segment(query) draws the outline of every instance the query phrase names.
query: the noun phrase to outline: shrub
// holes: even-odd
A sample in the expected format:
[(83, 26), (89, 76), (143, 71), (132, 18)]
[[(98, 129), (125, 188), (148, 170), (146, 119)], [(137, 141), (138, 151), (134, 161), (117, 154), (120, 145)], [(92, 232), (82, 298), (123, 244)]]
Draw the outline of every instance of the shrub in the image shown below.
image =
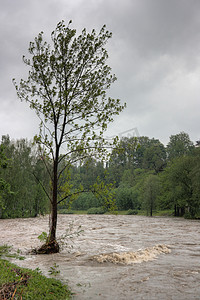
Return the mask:
[(102, 207), (93, 207), (89, 209), (88, 208), (87, 214), (103, 214), (107, 211), (106, 210), (105, 208), (101, 206)]
[(84, 193), (80, 195), (79, 196), (76, 200), (74, 200), (71, 206), (71, 209), (76, 210), (87, 210), (91, 208), (92, 207), (97, 207), (101, 205), (100, 201), (93, 195), (94, 194), (90, 192), (88, 193)]
[(126, 215), (137, 215), (138, 213), (138, 211), (136, 210), (129, 209), (126, 213)]
[(184, 217), (186, 219), (193, 219), (194, 217), (193, 218), (190, 212), (185, 212)]
[(73, 214), (75, 213), (71, 210), (65, 209), (61, 209), (57, 212), (60, 214)]
[(139, 209), (140, 205), (138, 197), (138, 192), (132, 187), (130, 188), (126, 186), (123, 186), (119, 187), (115, 190), (116, 194), (116, 203), (119, 210), (137, 209)]

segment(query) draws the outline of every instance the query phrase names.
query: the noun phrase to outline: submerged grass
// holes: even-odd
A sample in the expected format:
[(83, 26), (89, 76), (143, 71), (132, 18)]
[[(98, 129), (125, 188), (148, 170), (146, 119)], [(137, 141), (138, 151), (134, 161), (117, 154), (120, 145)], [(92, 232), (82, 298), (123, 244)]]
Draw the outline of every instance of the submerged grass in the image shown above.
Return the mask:
[(12, 253), (12, 247), (7, 245), (2, 245), (4, 246), (0, 246), (0, 259), (3, 256), (4, 257), (17, 258), (15, 259), (23, 260), (26, 258), (20, 255), (20, 250), (17, 251), (17, 253)]
[(68, 287), (64, 285), (59, 281), (53, 278), (47, 278), (40, 273), (40, 271), (36, 270), (33, 271), (28, 269), (21, 268), (7, 261), (0, 258), (0, 299), (27, 299), (31, 300), (40, 299), (50, 300), (57, 299), (62, 300), (71, 299), (71, 293)]

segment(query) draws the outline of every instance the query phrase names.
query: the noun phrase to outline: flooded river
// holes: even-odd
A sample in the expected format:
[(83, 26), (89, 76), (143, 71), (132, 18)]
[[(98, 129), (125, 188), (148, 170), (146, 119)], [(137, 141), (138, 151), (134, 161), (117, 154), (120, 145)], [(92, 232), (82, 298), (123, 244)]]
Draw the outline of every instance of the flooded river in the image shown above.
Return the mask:
[[(60, 272), (56, 277), (64, 283), (68, 283), (74, 293), (74, 299), (103, 299), (116, 300), (121, 299), (126, 300), (149, 299), (171, 299), (175, 300), (185, 299), (189, 300), (200, 299), (200, 222), (178, 218), (169, 218), (133, 216), (97, 215), (59, 215), (58, 222), (58, 236), (62, 235), (72, 222), (75, 230), (81, 225), (84, 232), (79, 236), (73, 239), (74, 243), (70, 243), (74, 248), (66, 247), (59, 254), (47, 255), (26, 255), (25, 261), (17, 261), (18, 265), (34, 269), (39, 267), (45, 275), (49, 276), (49, 269), (55, 265)], [(31, 219), (0, 220), (0, 245), (4, 244), (13, 245), (14, 249), (20, 249), (23, 254), (32, 248), (41, 245), (36, 237), (44, 231), (48, 231), (48, 216)], [(152, 253), (156, 251), (155, 255), (148, 258), (145, 253)], [(118, 261), (109, 259), (117, 256)], [(121, 256), (126, 255), (127, 260)], [(145, 258), (139, 260), (139, 256)]]

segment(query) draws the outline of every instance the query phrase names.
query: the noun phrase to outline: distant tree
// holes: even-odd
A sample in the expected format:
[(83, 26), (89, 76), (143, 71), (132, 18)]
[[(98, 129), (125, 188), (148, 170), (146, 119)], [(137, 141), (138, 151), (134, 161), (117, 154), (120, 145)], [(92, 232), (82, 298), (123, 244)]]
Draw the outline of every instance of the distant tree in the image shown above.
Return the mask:
[(140, 204), (138, 198), (138, 196), (134, 189), (131, 187), (121, 185), (115, 190), (116, 192), (116, 204), (119, 210), (138, 209), (140, 208)]
[[(47, 209), (47, 203), (46, 198), (41, 191), (38, 186), (39, 185), (38, 180), (44, 185), (45, 180), (47, 185), (48, 185), (44, 167), (40, 158), (37, 157), (37, 153), (34, 152), (32, 146), (30, 142), (24, 139), (16, 140), (10, 140), (9, 136), (3, 136), (1, 145), (7, 158), (8, 167), (3, 170), (2, 175), (3, 179), (10, 185), (10, 189), (14, 192), (12, 193), (7, 193), (4, 197), (4, 209), (2, 215), (3, 218), (10, 217), (32, 217), (40, 213), (45, 213)], [(33, 174), (36, 174), (37, 180), (36, 179)]]
[(139, 146), (135, 152), (134, 157), (134, 167), (135, 169), (139, 169), (143, 168), (143, 163), (144, 153), (147, 148), (149, 148), (152, 143), (151, 139), (148, 137), (144, 136), (140, 136), (139, 138), (138, 136), (138, 142)]
[(134, 169), (132, 168), (130, 169), (128, 169), (124, 170), (123, 175), (122, 174), (120, 185), (122, 184), (128, 186), (128, 187), (132, 187), (134, 183), (134, 171), (133, 173)]
[[(134, 158), (133, 163), (134, 169), (141, 169), (145, 167), (147, 169), (149, 168), (149, 164), (148, 163), (144, 161), (145, 157), (145, 152), (150, 148), (153, 146), (157, 145), (161, 145), (160, 141), (157, 139), (153, 139), (155, 138), (150, 139), (150, 138), (145, 136), (141, 136), (137, 138), (138, 146), (134, 154)], [(153, 153), (152, 154), (153, 156)]]
[(104, 169), (102, 163), (97, 161), (96, 160), (92, 158), (88, 158), (83, 162), (82, 166), (79, 167), (79, 171), (81, 178), (81, 182), (84, 187), (85, 188), (89, 189), (91, 185), (93, 185), (95, 182), (97, 177), (100, 176), (103, 180), (104, 174)]
[(101, 203), (95, 196), (92, 192), (87, 192), (89, 193), (84, 193), (79, 195), (71, 205), (71, 208), (77, 210), (88, 210), (88, 209), (93, 207), (97, 207), (101, 206)]
[[(10, 193), (10, 187), (9, 183), (6, 182), (5, 179), (0, 177), (0, 218), (2, 214), (2, 210), (4, 209), (4, 198), (3, 198), (5, 194)], [(7, 157), (5, 156), (4, 149), (3, 145), (0, 145), (0, 168), (2, 169), (6, 169), (7, 167)]]
[(166, 165), (166, 152), (165, 148), (163, 144), (159, 142), (155, 142), (157, 143), (153, 144), (144, 151), (143, 164), (143, 168), (156, 171), (154, 172), (157, 173), (158, 173), (162, 171)]
[(191, 217), (195, 217), (196, 215), (200, 215), (200, 149), (199, 147), (194, 150), (192, 157), (190, 157), (191, 163), (191, 170), (189, 176), (192, 186), (192, 197), (189, 199), (188, 200), (189, 212), (191, 216)]
[(193, 158), (190, 156), (182, 156), (184, 157), (179, 157), (170, 162), (165, 170), (162, 175), (161, 178), (163, 189), (163, 199), (165, 202), (166, 206), (170, 207), (174, 207), (174, 212), (175, 216), (183, 216), (186, 208), (192, 207), (193, 191), (193, 187), (191, 175), (191, 172), (193, 168), (193, 162), (192, 164)]
[(136, 150), (138, 146), (138, 142), (136, 138), (134, 137), (129, 138), (123, 137), (120, 141), (119, 145), (120, 151), (118, 149), (114, 149), (111, 154), (109, 162), (107, 167), (110, 179), (110, 180), (115, 182), (117, 188), (119, 186), (121, 178), (125, 170), (127, 170), (134, 167), (134, 158)]
[(157, 199), (160, 192), (160, 184), (158, 176), (151, 174), (146, 178), (145, 182), (144, 180), (143, 193), (143, 204), (147, 211), (147, 214), (153, 215), (153, 211), (156, 207), (157, 203)]
[(175, 158), (180, 157), (189, 153), (194, 147), (193, 143), (192, 143), (188, 134), (184, 132), (182, 132), (180, 133), (175, 135), (171, 135), (170, 138), (170, 140), (167, 146), (167, 149), (168, 159), (171, 160)]
[[(116, 100), (106, 96), (106, 91), (116, 79), (115, 75), (111, 75), (111, 69), (106, 63), (108, 56), (105, 45), (111, 37), (111, 33), (107, 31), (104, 25), (97, 35), (94, 29), (88, 34), (84, 28), (80, 35), (76, 37), (76, 29), (70, 29), (70, 22), (67, 27), (62, 20), (51, 34), (52, 42), (52, 46), (43, 40), (43, 31), (37, 36), (33, 42), (30, 43), (29, 51), (31, 59), (23, 57), (24, 62), (29, 68), (28, 80), (21, 80), (19, 86), (14, 79), (15, 87), (19, 98), (29, 103), (30, 107), (35, 110), (41, 121), (40, 126), (40, 134), (35, 137), (35, 142), (39, 144), (42, 152), (43, 150), (43, 160), (46, 156), (51, 155), (53, 167), (49, 170), (52, 189), (52, 193), (49, 197), (51, 204), (51, 220), (49, 237), (47, 246), (44, 250), (55, 252), (59, 251), (59, 246), (56, 240), (58, 193), (59, 180), (64, 170), (66, 168), (69, 169), (72, 163), (89, 156), (106, 157), (107, 151), (113, 144), (104, 139), (103, 134), (106, 129), (109, 122), (113, 121), (113, 116), (118, 114), (123, 110), (124, 106), (120, 104), (120, 99)], [(64, 158), (67, 161), (64, 169), (59, 170), (59, 165)], [(70, 196), (65, 194), (64, 198), (59, 200), (59, 202)]]

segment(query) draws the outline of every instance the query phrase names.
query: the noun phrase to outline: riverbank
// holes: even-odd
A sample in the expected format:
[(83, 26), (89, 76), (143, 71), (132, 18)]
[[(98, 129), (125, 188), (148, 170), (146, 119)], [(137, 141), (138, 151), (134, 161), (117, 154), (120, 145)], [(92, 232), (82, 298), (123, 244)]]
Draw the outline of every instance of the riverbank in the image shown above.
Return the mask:
[[(113, 215), (111, 214), (120, 215), (132, 215), (145, 216), (149, 216), (146, 210), (135, 210), (131, 209), (127, 210), (110, 212), (104, 212), (101, 207), (96, 207), (98, 208), (92, 208), (88, 210), (75, 210), (59, 209), (58, 212), (60, 214), (69, 214), (82, 215), (89, 214), (87, 215), (94, 214), (94, 215), (98, 214)], [(152, 217), (176, 217), (178, 216), (174, 216), (174, 210), (170, 209), (166, 210), (159, 210), (153, 211)], [(195, 218), (191, 218), (190, 214), (187, 213), (184, 215), (177, 218), (193, 219), (200, 220), (200, 213), (199, 215), (197, 214)]]
[(27, 299), (32, 300), (39, 299), (52, 300), (57, 299), (62, 300), (71, 299), (71, 293), (68, 287), (64, 285), (59, 281), (53, 278), (48, 278), (42, 275), (40, 270), (32, 270), (18, 267), (17, 265), (13, 264), (8, 261), (4, 259), (0, 258), (0, 299)]
[[(107, 215), (113, 214), (122, 215), (129, 215), (134, 214), (132, 215), (146, 216), (147, 214), (147, 212), (143, 210), (125, 210), (121, 211), (120, 210), (113, 212), (109, 212), (103, 213)], [(86, 210), (75, 210), (59, 209), (58, 213), (61, 214), (73, 214), (80, 215), (91, 214), (91, 213)], [(153, 216), (164, 216), (168, 217), (175, 216), (173, 215), (174, 211), (172, 210), (162, 210), (158, 211), (155, 211), (153, 212)], [(96, 213), (94, 212), (93, 214), (104, 214), (99, 212), (97, 207)]]

